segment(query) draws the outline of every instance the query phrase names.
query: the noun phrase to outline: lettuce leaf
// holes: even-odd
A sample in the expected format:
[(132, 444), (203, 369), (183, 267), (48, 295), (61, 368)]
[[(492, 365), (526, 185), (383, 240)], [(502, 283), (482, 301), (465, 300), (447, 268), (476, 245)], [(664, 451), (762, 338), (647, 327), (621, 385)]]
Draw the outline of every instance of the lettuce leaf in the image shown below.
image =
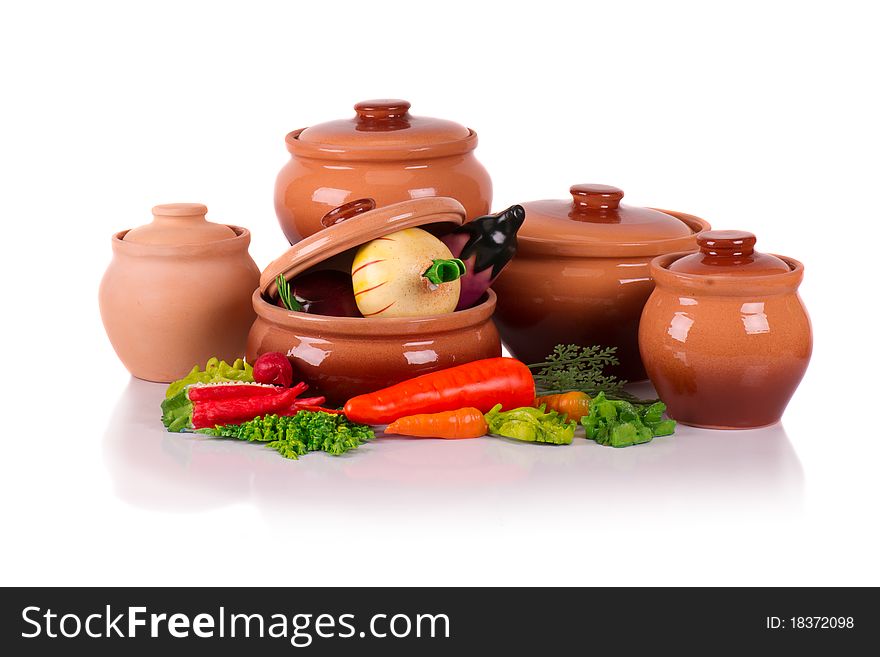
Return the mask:
[(490, 433), (522, 441), (558, 444), (570, 444), (573, 439), (576, 423), (554, 411), (546, 412), (544, 407), (539, 408), (525, 407), (501, 412), (502, 405), (498, 404), (489, 411), (485, 416)]
[(215, 357), (209, 359), (203, 372), (197, 364), (183, 379), (172, 382), (166, 391), (166, 398), (172, 398), (187, 386), (196, 383), (219, 383), (235, 381), (253, 383), (253, 367), (242, 359), (236, 359), (232, 365)]

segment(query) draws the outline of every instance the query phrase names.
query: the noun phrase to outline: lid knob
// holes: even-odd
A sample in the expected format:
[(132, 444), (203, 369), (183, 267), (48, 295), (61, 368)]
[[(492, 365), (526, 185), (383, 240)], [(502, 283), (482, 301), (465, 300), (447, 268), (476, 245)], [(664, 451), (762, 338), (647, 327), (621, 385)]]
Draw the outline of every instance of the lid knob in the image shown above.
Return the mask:
[(236, 231), (229, 226), (208, 221), (206, 217), (208, 209), (206, 205), (199, 203), (173, 203), (154, 206), (152, 210), (153, 220), (149, 223), (127, 231), (122, 240), (144, 244), (176, 246), (202, 244), (236, 237)]
[(375, 200), (371, 198), (363, 198), (351, 201), (335, 208), (323, 216), (321, 220), (321, 224), (328, 228), (360, 214), (373, 210), (376, 206)]
[(573, 203), (575, 211), (580, 211), (614, 209), (618, 208), (620, 201), (623, 197), (624, 193), (621, 189), (612, 186), (597, 184), (580, 184), (571, 186), (570, 191), (573, 198)]
[(188, 217), (204, 217), (207, 213), (207, 206), (199, 203), (175, 203), (171, 204), (165, 204), (154, 206), (152, 210), (153, 217), (177, 217), (181, 218)]
[(727, 257), (747, 256), (753, 254), (756, 241), (755, 235), (747, 231), (735, 230), (709, 230), (698, 233), (696, 240), (701, 252), (705, 255)]
[(358, 123), (367, 123), (381, 121), (399, 121), (408, 118), (408, 111), (412, 105), (407, 101), (398, 99), (378, 99), (374, 100), (361, 101), (353, 107), (357, 113)]

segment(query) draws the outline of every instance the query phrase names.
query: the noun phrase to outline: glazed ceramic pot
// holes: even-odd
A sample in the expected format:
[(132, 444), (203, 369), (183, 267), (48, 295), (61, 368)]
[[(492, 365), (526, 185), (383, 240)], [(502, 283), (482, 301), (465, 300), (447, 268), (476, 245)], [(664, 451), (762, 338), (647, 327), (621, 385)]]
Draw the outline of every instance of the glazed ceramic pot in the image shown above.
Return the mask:
[(755, 236), (744, 231), (708, 231), (698, 236), (699, 254), (669, 254), (653, 259), (650, 271), (657, 285), (643, 311), (639, 336), (642, 356), (650, 377), (670, 416), (687, 425), (718, 429), (750, 429), (777, 423), (806, 370), (812, 350), (811, 323), (797, 291), (803, 277), (803, 265), (795, 259), (754, 252)]
[(571, 188), (572, 200), (548, 200), (523, 203), (526, 212), (524, 225), (519, 229), (517, 254), (493, 285), (498, 297), (495, 320), (503, 341), (512, 355), (528, 363), (542, 362), (557, 344), (616, 346), (620, 364), (613, 373), (630, 381), (644, 380), (646, 376), (638, 351), (638, 325), (642, 310), (653, 289), (649, 268), (650, 259), (660, 254), (696, 249), (695, 234), (710, 226), (703, 220), (685, 213), (629, 206), (622, 203), (623, 193), (619, 188), (602, 185), (576, 185)]
[(146, 380), (167, 383), (182, 377), (197, 364), (202, 366), (213, 356), (232, 362), (243, 354), (248, 331), (255, 317), (250, 296), (259, 282), (259, 269), (249, 255), (250, 233), (244, 228), (213, 223), (206, 220), (207, 207), (200, 204), (171, 204), (153, 207), (153, 223), (117, 233), (112, 237), (113, 258), (101, 282), (99, 294), (100, 311), (107, 334), (118, 356), (133, 376)]
[(428, 197), (371, 209), (373, 203), (366, 200), (352, 203), (332, 214), (336, 221), (330, 227), (299, 242), (265, 269), (252, 301), (257, 317), (248, 336), (246, 354), (250, 363), (265, 352), (276, 351), (286, 354), (293, 365), (296, 379), (306, 381), (315, 393), (325, 395), (329, 404), (340, 405), (352, 396), (373, 391), (419, 375), (472, 361), (501, 355), (501, 343), (492, 319), (496, 298), (491, 290), (472, 308), (445, 314), (420, 317), (338, 317), (291, 311), (277, 304), (276, 278), (280, 275), (293, 282), (301, 274), (330, 270), (350, 273), (355, 251), (363, 244), (406, 228), (419, 227), (439, 234), (463, 223), (466, 211), (458, 201), (443, 197)]
[(334, 208), (363, 197), (373, 198), (379, 206), (407, 200), (432, 196), (454, 197), (462, 204), (469, 219), (489, 213), (492, 197), (492, 185), (488, 174), (473, 153), (477, 143), (477, 133), (452, 121), (410, 115), (410, 103), (402, 100), (373, 100), (357, 103), (354, 118), (333, 121), (294, 131), (285, 136), (291, 158), (278, 175), (275, 187), (275, 205), (278, 218), (286, 237), (292, 244), (327, 227), (333, 220), (325, 216)]

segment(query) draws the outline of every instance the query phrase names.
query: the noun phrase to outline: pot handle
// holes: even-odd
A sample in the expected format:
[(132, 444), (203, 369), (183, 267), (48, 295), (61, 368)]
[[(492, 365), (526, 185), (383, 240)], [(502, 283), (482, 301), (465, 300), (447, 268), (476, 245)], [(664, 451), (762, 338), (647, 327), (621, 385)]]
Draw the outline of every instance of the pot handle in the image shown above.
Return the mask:
[(364, 198), (354, 200), (337, 207), (325, 214), (322, 218), (320, 223), (327, 228), (340, 223), (360, 214), (373, 210), (376, 206), (375, 200), (371, 198)]

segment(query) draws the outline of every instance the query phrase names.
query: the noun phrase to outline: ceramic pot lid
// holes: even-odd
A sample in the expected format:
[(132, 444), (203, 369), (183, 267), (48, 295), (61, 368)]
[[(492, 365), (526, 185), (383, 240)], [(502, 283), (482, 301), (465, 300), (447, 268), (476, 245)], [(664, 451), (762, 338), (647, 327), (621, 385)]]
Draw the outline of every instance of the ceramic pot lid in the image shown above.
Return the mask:
[(787, 273), (792, 270), (787, 263), (777, 256), (761, 253), (754, 250), (756, 239), (755, 235), (749, 232), (736, 230), (710, 230), (699, 233), (696, 239), (700, 252), (683, 257), (670, 264), (668, 270), (679, 273), (703, 275), (744, 276), (761, 276), (782, 273)]
[(355, 117), (327, 122), (289, 133), (287, 143), (292, 152), (314, 157), (338, 157), (343, 154), (364, 159), (381, 158), (383, 153), (407, 152), (416, 149), (423, 151), (426, 156), (432, 156), (472, 150), (476, 145), (476, 133), (460, 124), (446, 120), (409, 114), (410, 102), (390, 98), (358, 102), (354, 107)]
[[(526, 211), (526, 219), (518, 234), (519, 242), (534, 245), (565, 245), (569, 250), (578, 246), (590, 247), (639, 246), (691, 238), (698, 231), (677, 217), (655, 209), (628, 205), (621, 203), (624, 193), (620, 188), (596, 184), (579, 184), (571, 187), (572, 200), (545, 200), (522, 203)], [(661, 249), (659, 254), (669, 249)]]
[(373, 199), (361, 199), (345, 204), (327, 214), (322, 221), (327, 228), (306, 238), (292, 246), (280, 257), (271, 263), (261, 274), (260, 289), (263, 294), (272, 297), (277, 293), (275, 281), (280, 273), (290, 280), (300, 273), (330, 258), (375, 239), (406, 228), (425, 227), (429, 225), (448, 224), (450, 228), (464, 223), (466, 216), (464, 208), (457, 200), (447, 197), (426, 197), (401, 202), (377, 208)]
[(123, 241), (142, 244), (180, 246), (185, 245), (197, 245), (236, 237), (236, 232), (228, 226), (207, 221), (207, 206), (197, 203), (176, 203), (156, 206), (151, 210), (154, 218), (151, 223), (129, 230), (122, 237)]

